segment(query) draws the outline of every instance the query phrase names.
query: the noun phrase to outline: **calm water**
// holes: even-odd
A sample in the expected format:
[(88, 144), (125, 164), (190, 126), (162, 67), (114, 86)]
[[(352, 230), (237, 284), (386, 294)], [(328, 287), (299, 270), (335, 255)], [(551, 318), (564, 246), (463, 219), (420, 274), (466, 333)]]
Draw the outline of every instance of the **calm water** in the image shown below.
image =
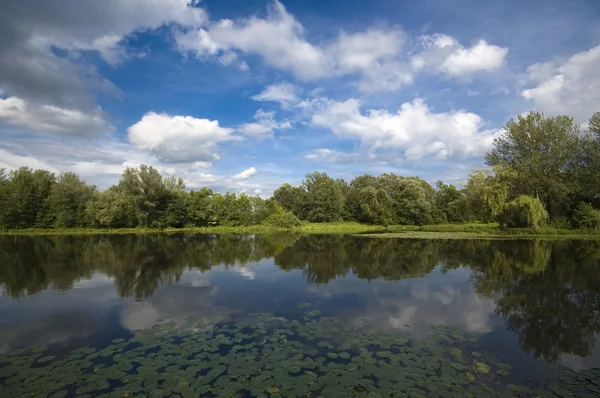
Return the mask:
[(600, 247), (600, 241), (465, 241), (381, 239), (341, 236), (306, 236), (281, 234), (272, 236), (218, 236), (180, 235), (49, 237), (0, 237), (0, 397), (26, 393), (67, 395), (158, 396), (346, 396), (523, 396), (556, 392), (561, 396), (598, 396), (600, 392)]

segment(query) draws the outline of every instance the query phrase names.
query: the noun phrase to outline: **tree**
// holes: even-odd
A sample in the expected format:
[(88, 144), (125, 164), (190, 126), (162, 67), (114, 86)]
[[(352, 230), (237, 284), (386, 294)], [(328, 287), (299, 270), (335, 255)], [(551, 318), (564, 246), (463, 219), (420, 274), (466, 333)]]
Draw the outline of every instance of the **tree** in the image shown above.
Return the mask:
[(83, 182), (76, 173), (69, 172), (60, 174), (55, 184), (53, 184), (49, 195), (46, 200), (47, 209), (49, 212), (49, 218), (52, 218), (52, 227), (63, 228), (84, 227), (89, 224), (89, 220), (86, 214), (86, 209), (93, 197), (95, 190), (95, 186), (87, 186), (84, 180)]
[(168, 204), (167, 204), (164, 216), (164, 226), (179, 228), (186, 226), (189, 220), (188, 218), (189, 214), (190, 198), (190, 194), (183, 189), (172, 189), (170, 191)]
[(473, 214), (476, 219), (487, 222), (496, 221), (501, 214), (508, 199), (509, 189), (508, 185), (499, 177), (493, 174), (490, 170), (477, 169), (470, 174), (465, 188), (466, 198), (469, 208), (469, 212)]
[(114, 186), (104, 191), (94, 193), (93, 198), (86, 209), (87, 218), (91, 221), (92, 225), (98, 227), (123, 228), (130, 228), (138, 226), (137, 210), (135, 200), (117, 187), (118, 186)]
[(589, 132), (593, 134), (598, 138), (600, 138), (600, 110), (599, 112), (595, 112), (589, 121)]
[(216, 221), (213, 207), (211, 206), (212, 198), (214, 194), (212, 190), (208, 188), (203, 188), (197, 191), (191, 191), (189, 195), (188, 218), (191, 223), (196, 226), (207, 226)]
[(460, 191), (453, 184), (446, 184), (441, 181), (437, 181), (436, 185), (437, 189), (436, 194), (436, 204), (439, 210), (441, 210), (446, 216), (448, 222), (454, 223), (465, 222), (469, 220), (470, 218), (467, 199), (465, 193)]
[(516, 195), (525, 194), (541, 199), (551, 218), (558, 214), (558, 210), (553, 208), (553, 204), (559, 204), (561, 200), (565, 198), (570, 189), (569, 179), (566, 172), (574, 163), (578, 146), (578, 126), (574, 123), (573, 118), (566, 116), (546, 117), (541, 113), (535, 111), (511, 120), (505, 126), (506, 133), (495, 139), (493, 149), (486, 154), (486, 163), (497, 171), (501, 170), (506, 172), (512, 192)]
[(589, 126), (588, 130), (580, 139), (580, 143), (577, 154), (577, 159), (575, 166), (569, 175), (569, 179), (574, 182), (575, 186), (571, 193), (571, 201), (575, 206), (581, 201), (594, 202), (600, 207), (600, 112), (596, 112), (589, 121)]
[(329, 222), (341, 220), (344, 206), (344, 199), (339, 182), (328, 176), (326, 173), (314, 172), (306, 175), (302, 185), (307, 194), (306, 201), (306, 219), (312, 222)]
[(358, 191), (358, 200), (359, 206), (356, 221), (363, 222), (363, 223), (381, 225), (388, 225), (392, 223), (393, 217), (392, 200), (386, 191), (382, 189), (378, 189), (372, 186), (368, 186), (359, 190)]
[(4, 173), (1, 186), (3, 192), (0, 198), (2, 207), (1, 214), (2, 228), (11, 229), (52, 226), (47, 223), (47, 217), (46, 200), (55, 182), (55, 177), (53, 173), (45, 170), (34, 170), (28, 167), (22, 167), (8, 173), (8, 179)]
[(293, 212), (299, 219), (306, 219), (306, 206), (307, 194), (303, 187), (293, 186), (288, 183), (284, 183), (279, 188), (274, 191), (273, 199), (283, 206), (284, 210)]
[(540, 200), (527, 195), (522, 195), (514, 200), (506, 204), (501, 215), (501, 220), (507, 227), (520, 228), (537, 228), (544, 224), (548, 219), (548, 214)]

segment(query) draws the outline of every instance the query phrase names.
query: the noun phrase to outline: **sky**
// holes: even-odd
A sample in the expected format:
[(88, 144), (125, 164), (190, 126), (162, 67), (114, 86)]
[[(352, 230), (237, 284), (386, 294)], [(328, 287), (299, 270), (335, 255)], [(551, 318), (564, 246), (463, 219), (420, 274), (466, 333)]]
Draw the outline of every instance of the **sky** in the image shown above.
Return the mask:
[(71, 171), (103, 189), (115, 184), (124, 169), (150, 163), (164, 175), (182, 176), (191, 190), (206, 186), (220, 192), (230, 191), (269, 196), (281, 183), (299, 184), (306, 173), (318, 170), (350, 181), (355, 175), (390, 173), (419, 176), (431, 182), (463, 183), (472, 168), (485, 166), (483, 156), (510, 118), (535, 109), (548, 115), (567, 114), (583, 125), (600, 107), (600, 1), (596, 0), (454, 0), (279, 0), (2, 0), (0, 19), (0, 168), (14, 169), (23, 166), (46, 169), (57, 173)]

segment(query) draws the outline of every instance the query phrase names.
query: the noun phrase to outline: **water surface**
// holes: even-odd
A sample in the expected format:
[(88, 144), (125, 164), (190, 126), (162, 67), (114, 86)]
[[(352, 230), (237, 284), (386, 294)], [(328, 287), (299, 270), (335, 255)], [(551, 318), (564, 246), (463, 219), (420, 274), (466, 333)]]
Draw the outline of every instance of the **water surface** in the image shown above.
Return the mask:
[(568, 241), (401, 240), (343, 236), (303, 236), (291, 234), (222, 236), (177, 235), (1, 237), (0, 246), (0, 396), (15, 396), (25, 393), (69, 395), (168, 396), (380, 396), (521, 396), (557, 393), (561, 396), (597, 396), (600, 392), (600, 347), (600, 242)]

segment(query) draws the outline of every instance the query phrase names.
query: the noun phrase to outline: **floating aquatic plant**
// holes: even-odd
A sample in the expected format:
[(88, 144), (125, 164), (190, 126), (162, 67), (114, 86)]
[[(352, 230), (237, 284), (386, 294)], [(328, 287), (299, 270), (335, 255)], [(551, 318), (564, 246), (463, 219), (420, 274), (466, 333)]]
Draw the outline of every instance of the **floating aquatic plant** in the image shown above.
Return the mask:
[(469, 344), (476, 342), (476, 337), (447, 327), (433, 327), (431, 336), (417, 341), (401, 332), (388, 332), (367, 328), (351, 328), (303, 303), (297, 307), (307, 309), (302, 321), (285, 319), (268, 314), (252, 314), (247, 321), (210, 327), (200, 316), (190, 316), (182, 329), (166, 318), (161, 318), (152, 328), (140, 331), (131, 339), (117, 338), (108, 346), (97, 349), (89, 347), (78, 348), (63, 356), (44, 355), (48, 348), (34, 347), (0, 356), (0, 396), (47, 396), (54, 397), (103, 395), (121, 397), (144, 395), (153, 397), (172, 396), (275, 397), (338, 396), (361, 397), (411, 397), (548, 396), (552, 393), (567, 397), (600, 395), (600, 369), (594, 369), (577, 373), (563, 368), (557, 369), (557, 377), (548, 389), (536, 389), (516, 384), (509, 384), (510, 365), (495, 361), (490, 355), (469, 350)]

